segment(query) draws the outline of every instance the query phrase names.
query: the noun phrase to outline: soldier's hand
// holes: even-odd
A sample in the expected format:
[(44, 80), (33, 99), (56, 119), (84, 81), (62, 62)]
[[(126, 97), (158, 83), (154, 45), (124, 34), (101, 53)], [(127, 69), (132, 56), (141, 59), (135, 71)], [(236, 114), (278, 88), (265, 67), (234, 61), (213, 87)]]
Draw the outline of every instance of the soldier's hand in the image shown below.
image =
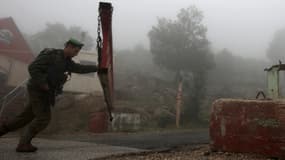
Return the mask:
[(48, 84), (42, 84), (41, 86), (40, 84), (40, 89), (44, 91), (48, 91), (49, 89), (49, 88)]

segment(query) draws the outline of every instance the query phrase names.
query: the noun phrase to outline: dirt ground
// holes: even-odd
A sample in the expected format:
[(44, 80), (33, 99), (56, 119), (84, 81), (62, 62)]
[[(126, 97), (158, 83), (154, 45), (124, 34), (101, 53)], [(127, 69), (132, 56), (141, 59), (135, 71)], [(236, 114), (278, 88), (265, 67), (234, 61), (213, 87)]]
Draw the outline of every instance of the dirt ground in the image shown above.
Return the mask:
[(146, 152), (137, 154), (121, 155), (108, 157), (99, 159), (100, 160), (153, 160), (274, 160), (274, 158), (269, 158), (264, 156), (252, 154), (233, 153), (223, 152), (211, 152), (209, 146), (207, 145), (197, 145), (193, 146), (184, 146), (169, 150), (159, 151), (155, 152)]

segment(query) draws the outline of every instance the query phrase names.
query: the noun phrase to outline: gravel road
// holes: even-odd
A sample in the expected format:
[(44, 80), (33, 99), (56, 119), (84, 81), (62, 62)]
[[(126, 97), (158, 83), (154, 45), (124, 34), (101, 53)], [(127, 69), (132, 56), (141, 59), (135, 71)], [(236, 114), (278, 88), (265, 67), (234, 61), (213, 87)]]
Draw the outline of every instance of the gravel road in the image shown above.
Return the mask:
[(207, 145), (189, 145), (185, 146), (182, 146), (159, 152), (144, 152), (136, 154), (124, 154), (115, 156), (111, 156), (103, 158), (95, 159), (98, 160), (277, 160), (275, 159), (267, 158), (263, 156), (259, 155), (249, 154), (234, 153), (220, 152), (211, 152), (209, 146)]

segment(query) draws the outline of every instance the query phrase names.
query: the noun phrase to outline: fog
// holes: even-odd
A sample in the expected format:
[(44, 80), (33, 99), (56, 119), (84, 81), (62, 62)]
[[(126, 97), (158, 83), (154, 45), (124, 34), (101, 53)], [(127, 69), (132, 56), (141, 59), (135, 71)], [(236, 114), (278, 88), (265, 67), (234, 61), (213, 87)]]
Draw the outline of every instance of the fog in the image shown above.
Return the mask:
[[(193, 0), (181, 0), (177, 1), (169, 0), (146, 0), (142, 1), (134, 0), (115, 0), (106, 2), (112, 2), (114, 8), (113, 17), (113, 26), (114, 48), (121, 49), (133, 47), (135, 45), (142, 44), (146, 47), (150, 46), (147, 34), (153, 25), (157, 25), (157, 17), (164, 17), (170, 19), (174, 19), (181, 8), (186, 8), (193, 4), (204, 13), (204, 23), (208, 29), (208, 37), (214, 50), (219, 50), (226, 48), (230, 50), (235, 54), (245, 57), (265, 58), (266, 49), (267, 49), (275, 31), (285, 27), (285, 1), (281, 0)], [(98, 9), (99, 0), (51, 0), (47, 1), (41, 0), (30, 0), (26, 1), (20, 0), (1, 0), (0, 17), (13, 17), (16, 23), (22, 32), (29, 34), (35, 33), (43, 29), (46, 23), (52, 23), (59, 22), (69, 26), (79, 26), (88, 31), (95, 38), (96, 36)]]
[[(208, 126), (212, 102), (219, 98), (244, 99), (255, 99), (258, 91), (267, 91), (266, 86), (267, 82), (265, 69), (281, 61), (284, 63), (285, 21), (285, 0), (279, 0), (147, 0), (104, 0), (104, 2), (111, 2), (114, 8), (112, 24), (113, 28), (114, 62), (113, 67), (114, 79), (114, 103), (119, 112), (136, 113), (142, 115), (141, 128), (164, 128), (169, 127), (173, 128), (176, 116), (176, 104), (181, 103), (181, 124), (187, 127), (196, 124)], [(71, 35), (85, 42), (84, 49), (96, 49), (91, 37), (95, 40), (97, 36), (99, 0), (0, 0), (0, 18), (12, 17), (20, 30), (24, 35), (33, 53), (37, 55), (42, 49), (52, 47), (63, 47), (64, 43)], [(73, 88), (69, 90), (67, 85), (64, 91), (63, 96), (73, 108), (65, 107), (65, 102), (57, 103), (62, 107), (58, 109), (68, 111), (60, 113), (54, 117), (59, 118), (69, 115), (73, 121), (70, 129), (74, 131), (84, 130), (90, 113), (104, 110), (95, 108), (104, 106), (103, 96), (99, 99), (93, 99), (97, 94), (90, 94), (89, 98), (95, 100), (90, 103), (89, 99), (77, 98), (77, 92), (88, 93), (93, 91), (93, 86), (97, 88), (94, 93), (102, 90), (87, 74), (89, 82), (77, 80), (73, 83), (66, 82)], [(0, 81), (9, 94), (10, 89), (8, 84), (15, 79), (22, 81), (28, 76), (23, 74), (27, 69), (27, 64), (13, 65), (9, 58), (9, 63), (4, 62), (5, 67), (0, 68)], [(171, 20), (177, 20), (177, 15), (181, 9), (185, 9), (193, 5), (197, 7), (190, 9), (202, 11), (204, 18), (200, 26), (200, 12), (188, 12), (196, 16), (189, 15), (179, 19), (178, 23), (172, 23), (168, 21), (162, 27), (158, 25), (158, 18), (165, 18)], [(65, 123), (55, 120), (55, 130), (67, 128), (58, 126)], [(191, 23), (194, 21), (194, 27), (185, 27), (184, 22)], [(280, 93), (285, 94), (285, 88), (283, 83), (280, 87)], [(274, 35), (279, 29), (283, 29), (279, 37)], [(207, 27), (207, 37), (203, 36), (205, 32), (203, 25)], [(84, 58), (78, 62), (90, 60)], [(269, 44), (274, 39), (274, 45)], [(268, 47), (270, 54), (266, 55)], [(89, 31), (86, 35), (82, 31)], [(157, 30), (152, 28), (159, 26)], [(285, 75), (280, 75), (284, 79)]]

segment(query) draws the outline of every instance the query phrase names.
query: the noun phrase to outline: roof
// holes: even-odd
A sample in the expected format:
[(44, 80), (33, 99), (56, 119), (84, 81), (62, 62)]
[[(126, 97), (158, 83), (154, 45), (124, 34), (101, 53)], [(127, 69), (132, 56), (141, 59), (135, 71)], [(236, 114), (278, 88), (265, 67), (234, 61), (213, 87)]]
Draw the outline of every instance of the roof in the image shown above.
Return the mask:
[(34, 58), (32, 51), (15, 23), (11, 17), (6, 17), (8, 18), (0, 18), (0, 55), (2, 55), (21, 61), (25, 63), (30, 63)]

